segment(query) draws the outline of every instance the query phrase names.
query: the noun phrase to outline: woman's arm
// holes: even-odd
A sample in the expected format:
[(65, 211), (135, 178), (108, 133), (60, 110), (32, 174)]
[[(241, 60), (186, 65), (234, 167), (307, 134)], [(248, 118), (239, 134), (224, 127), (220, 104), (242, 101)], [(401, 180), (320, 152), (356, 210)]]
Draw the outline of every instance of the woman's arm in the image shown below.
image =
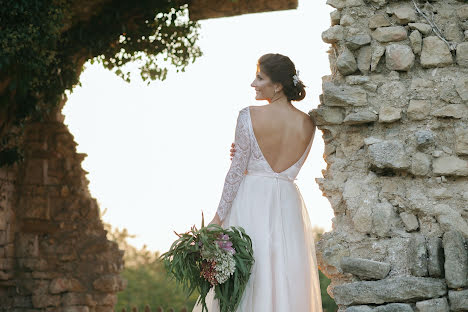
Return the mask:
[(248, 106), (240, 111), (237, 120), (235, 135), (236, 154), (234, 154), (230, 168), (226, 176), (222, 194), (217, 210), (216, 215), (210, 223), (215, 223), (221, 225), (230, 209), (235, 198), (239, 187), (244, 177), (244, 174), (247, 168), (249, 157), (250, 159), (250, 138), (248, 118)]

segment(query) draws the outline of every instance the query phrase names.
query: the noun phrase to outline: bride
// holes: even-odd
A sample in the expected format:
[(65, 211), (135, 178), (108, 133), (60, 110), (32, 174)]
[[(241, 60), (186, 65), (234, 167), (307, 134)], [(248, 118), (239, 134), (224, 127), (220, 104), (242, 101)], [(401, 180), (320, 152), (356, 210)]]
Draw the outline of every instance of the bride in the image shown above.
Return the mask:
[[(293, 106), (290, 101), (301, 101), (305, 96), (304, 84), (299, 78), (294, 65), (288, 57), (280, 54), (267, 54), (260, 57), (257, 64), (256, 76), (251, 85), (256, 91), (256, 100), (268, 100), (268, 105), (246, 107), (239, 111), (235, 133), (235, 147), (230, 168), (226, 176), (223, 191), (217, 211), (210, 224), (215, 223), (225, 228), (241, 225), (252, 240), (253, 253), (255, 261), (237, 312), (322, 312), (319, 282), (312, 229), (308, 213), (300, 192), (294, 181), (309, 153), (315, 134), (315, 124), (309, 116)], [(205, 299), (210, 312), (219, 312), (219, 303), (212, 288)], [(203, 311), (200, 304), (194, 307), (193, 312)]]

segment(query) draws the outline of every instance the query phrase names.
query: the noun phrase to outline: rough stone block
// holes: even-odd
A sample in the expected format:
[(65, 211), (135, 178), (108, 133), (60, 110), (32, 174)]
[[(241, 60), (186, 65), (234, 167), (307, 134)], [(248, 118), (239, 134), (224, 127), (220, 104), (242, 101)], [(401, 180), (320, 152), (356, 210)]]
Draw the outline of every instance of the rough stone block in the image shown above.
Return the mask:
[(339, 56), (337, 59), (336, 64), (339, 71), (343, 76), (349, 75), (353, 73), (357, 70), (357, 63), (355, 58), (352, 52), (348, 49), (344, 49), (344, 50)]
[(358, 35), (351, 36), (346, 39), (346, 45), (349, 49), (353, 50), (356, 50), (363, 46), (367, 45), (371, 43), (371, 37), (367, 34), (356, 34)]
[(445, 232), (455, 230), (460, 232), (468, 238), (468, 223), (466, 222), (466, 218), (463, 218), (457, 208), (451, 206), (447, 204), (437, 204), (433, 206), (433, 213), (436, 217), (442, 231)]
[(422, 36), (420, 32), (416, 30), (414, 30), (410, 35), (409, 37), (411, 45), (412, 51), (415, 52), (413, 53), (418, 55), (421, 53), (422, 49)]
[(333, 295), (336, 303), (340, 305), (373, 304), (380, 304), (390, 302), (413, 301), (443, 296), (447, 293), (446, 285), (444, 280), (420, 277), (400, 276), (376, 281), (363, 281), (348, 283), (336, 286), (332, 290)]
[(369, 73), (371, 65), (372, 57), (372, 48), (369, 46), (363, 46), (363, 47), (359, 49), (357, 57), (357, 66), (359, 70), (362, 74), (366, 75)]
[(420, 60), (422, 66), (426, 68), (437, 67), (444, 67), (452, 64), (453, 60), (452, 55), (448, 47), (442, 40), (435, 36), (430, 36), (423, 39), (423, 46)]
[(428, 272), (431, 277), (435, 277), (439, 278), (444, 277), (444, 252), (442, 246), (442, 239), (435, 236), (431, 236), (426, 239), (428, 258), (427, 260), (428, 264)]
[(350, 85), (362, 85), (368, 83), (370, 80), (371, 79), (367, 76), (357, 75), (346, 76), (346, 83)]
[(342, 108), (336, 107), (331, 107), (319, 106), (318, 108), (311, 111), (311, 114), (314, 118), (317, 125), (320, 126), (325, 125), (340, 124), (343, 122), (344, 116), (344, 111)]
[(388, 69), (393, 70), (402, 71), (406, 71), (410, 70), (414, 63), (415, 57), (412, 50), (409, 46), (405, 45), (397, 44), (391, 44), (386, 47), (386, 65)]
[(418, 220), (416, 216), (410, 213), (402, 212), (401, 214), (400, 212), (400, 217), (402, 220), (404, 224), (407, 231), (413, 231), (419, 228)]
[(376, 30), (372, 32), (372, 37), (376, 40), (380, 42), (386, 43), (387, 42), (393, 42), (405, 40), (407, 37), (407, 32), (405, 28), (401, 26), (392, 26), (388, 27), (380, 27), (376, 29)]
[(410, 89), (415, 90), (419, 89), (432, 88), (434, 87), (434, 83), (432, 80), (415, 77), (411, 81)]
[(411, 165), (410, 172), (415, 175), (418, 176), (422, 176), (426, 175), (430, 172), (431, 158), (429, 155), (419, 152), (417, 152), (412, 156), (411, 161)]
[(346, 0), (327, 0), (326, 3), (328, 5), (332, 6), (334, 8), (338, 9), (342, 9), (346, 7)]
[(346, 14), (347, 15), (342, 16), (339, 22), (340, 25), (343, 26), (350, 26), (354, 24), (355, 22), (355, 21), (351, 16)]
[(468, 254), (464, 244), (464, 237), (459, 231), (449, 231), (443, 234), (443, 244), (445, 259), (445, 277), (448, 287), (453, 288), (460, 288), (468, 285)]
[(455, 150), (457, 155), (468, 155), (468, 128), (466, 129), (460, 128), (456, 128), (455, 132), (456, 136), (455, 137), (456, 141)]
[(375, 122), (378, 118), (377, 114), (374, 113), (370, 111), (359, 111), (361, 112), (352, 113), (346, 116), (343, 122), (343, 124), (352, 125), (362, 124)]
[(339, 24), (340, 24), (341, 15), (339, 10), (335, 10), (330, 13), (331, 25), (333, 26)]
[(378, 168), (409, 169), (410, 163), (404, 147), (403, 143), (397, 140), (387, 140), (370, 145), (368, 148), (369, 155), (371, 163)]
[(414, 135), (415, 135), (416, 143), (419, 149), (420, 148), (426, 147), (434, 143), (434, 139), (435, 139), (434, 133), (430, 130), (417, 130)]
[(353, 274), (357, 276), (361, 279), (382, 279), (386, 277), (390, 269), (390, 264), (366, 259), (350, 257), (343, 257), (340, 262), (340, 266), (343, 272)]
[(386, 123), (388, 123), (396, 121), (401, 119), (401, 109), (389, 106), (382, 106), (379, 112), (379, 122)]
[(365, 305), (362, 305), (358, 306), (351, 306), (346, 308), (345, 312), (372, 312), (373, 310), (374, 309), (369, 306)]
[(392, 228), (397, 222), (398, 218), (393, 205), (388, 202), (384, 201), (376, 204), (373, 210), (372, 217), (373, 227), (373, 231), (377, 236), (382, 237), (388, 236)]
[(431, 113), (432, 116), (446, 118), (453, 118), (460, 119), (466, 117), (468, 114), (468, 108), (466, 105), (462, 104), (450, 104), (443, 107), (432, 112)]
[(459, 23), (450, 23), (445, 26), (445, 27), (444, 31), (445, 39), (452, 42), (459, 42), (463, 41), (464, 37), (464, 35), (458, 24)]
[(363, 106), (367, 105), (367, 93), (360, 87), (355, 86), (351, 87), (342, 85), (342, 86), (329, 82), (325, 82), (323, 85), (323, 92), (324, 104), (328, 106)]
[(389, 17), (385, 14), (376, 14), (374, 15), (373, 15), (369, 18), (368, 27), (372, 29), (389, 26), (391, 25)]
[(416, 311), (419, 312), (449, 312), (449, 306), (446, 297), (441, 297), (443, 298), (438, 298), (422, 301), (417, 302), (416, 305)]
[(371, 45), (372, 49), (371, 62), (371, 71), (375, 71), (382, 56), (384, 55), (385, 51), (385, 47), (377, 43), (374, 43), (374, 41)]
[(372, 223), (372, 207), (368, 205), (364, 205), (360, 207), (359, 207), (354, 215), (352, 219), (354, 227), (358, 232), (365, 233), (370, 233), (372, 229), (373, 224)]
[(427, 265), (426, 244), (424, 234), (416, 233), (412, 235), (410, 243), (409, 257), (411, 265), (410, 270), (412, 275), (417, 276), (423, 277), (428, 275)]
[(463, 101), (467, 102), (468, 100), (468, 78), (462, 78), (464, 77), (457, 79), (455, 84), (456, 90), (459, 95), (462, 99)]
[(467, 67), (468, 67), (468, 42), (464, 42), (457, 45), (456, 56), (457, 54), (457, 62), (460, 66)]
[(384, 305), (375, 307), (373, 311), (374, 312), (414, 312), (410, 304), (404, 303), (391, 303)]
[(468, 289), (464, 289), (466, 290), (454, 291), (450, 290), (448, 294), (450, 305), (451, 310), (454, 311), (468, 311)]
[(39, 294), (37, 295), (33, 295), (32, 297), (32, 301), (34, 308), (58, 307), (59, 307), (60, 303), (60, 295), (55, 295)]
[(85, 289), (81, 282), (77, 280), (72, 278), (72, 279), (68, 278), (60, 277), (52, 280), (49, 287), (49, 292), (53, 294), (56, 294), (69, 291), (84, 291)]
[(39, 255), (39, 246), (38, 235), (31, 233), (17, 233), (15, 236), (15, 252), (16, 256), (21, 258), (38, 257)]
[(326, 43), (335, 43), (339, 41), (344, 39), (344, 29), (341, 25), (336, 25), (331, 27), (327, 30), (322, 33), (322, 40)]
[(410, 102), (407, 111), (408, 118), (412, 120), (421, 120), (425, 119), (428, 115), (430, 111), (431, 104), (429, 101), (423, 100), (410, 100)]
[(69, 306), (73, 306), (84, 305), (92, 307), (96, 305), (97, 304), (92, 295), (85, 293), (67, 292), (62, 295), (61, 302), (62, 306), (68, 307)]
[(440, 157), (433, 160), (433, 173), (437, 175), (454, 176), (468, 176), (468, 161), (459, 158), (455, 156), (447, 156), (443, 157)]
[(429, 35), (432, 31), (432, 27), (430, 25), (423, 23), (409, 23), (408, 25), (411, 29), (416, 30), (425, 35)]
[(468, 5), (463, 5), (457, 9), (457, 14), (460, 19), (461, 20), (463, 21), (468, 19)]
[(410, 22), (416, 21), (417, 17), (414, 8), (407, 6), (401, 6), (399, 7), (398, 7), (393, 10), (393, 14), (399, 24), (407, 24)]

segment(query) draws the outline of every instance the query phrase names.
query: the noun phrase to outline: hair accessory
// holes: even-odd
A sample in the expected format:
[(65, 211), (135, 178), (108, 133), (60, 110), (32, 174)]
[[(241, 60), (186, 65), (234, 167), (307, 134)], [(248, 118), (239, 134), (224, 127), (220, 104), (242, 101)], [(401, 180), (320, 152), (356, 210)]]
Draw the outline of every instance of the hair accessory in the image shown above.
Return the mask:
[(295, 71), (298, 72), (292, 77), (293, 79), (293, 83), (295, 87), (299, 81), (299, 70)]

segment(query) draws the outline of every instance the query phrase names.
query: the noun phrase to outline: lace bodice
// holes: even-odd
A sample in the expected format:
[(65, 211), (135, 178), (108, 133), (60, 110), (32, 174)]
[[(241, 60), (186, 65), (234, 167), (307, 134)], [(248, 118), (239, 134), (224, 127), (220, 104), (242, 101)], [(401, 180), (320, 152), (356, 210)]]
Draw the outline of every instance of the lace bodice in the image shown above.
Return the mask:
[(310, 149), (315, 135), (315, 128), (311, 139), (306, 149), (301, 158), (288, 168), (278, 173), (273, 170), (265, 159), (254, 134), (249, 107), (244, 107), (239, 113), (236, 126), (235, 135), (235, 146), (236, 150), (229, 170), (226, 176), (223, 190), (217, 210), (219, 218), (223, 222), (236, 196), (239, 187), (244, 177), (245, 171), (250, 172), (264, 173), (270, 176), (283, 178), (289, 180), (294, 180), (299, 172)]

